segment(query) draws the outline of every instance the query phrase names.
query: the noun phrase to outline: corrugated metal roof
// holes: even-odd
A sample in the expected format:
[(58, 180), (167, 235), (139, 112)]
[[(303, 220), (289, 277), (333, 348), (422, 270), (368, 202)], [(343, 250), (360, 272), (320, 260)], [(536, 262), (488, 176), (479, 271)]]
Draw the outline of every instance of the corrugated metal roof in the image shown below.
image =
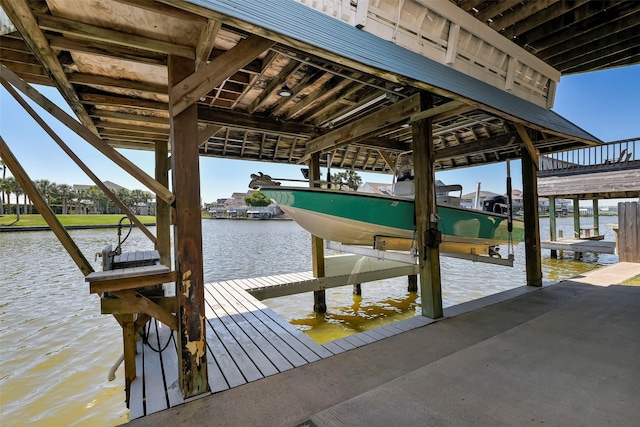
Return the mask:
[(314, 10), (304, 5), (291, 0), (253, 0), (249, 1), (227, 0), (185, 0), (191, 3), (285, 36), (363, 64), (436, 87), (480, 103), (555, 133), (590, 141), (601, 142), (599, 139), (552, 111), (536, 105), (437, 62)]

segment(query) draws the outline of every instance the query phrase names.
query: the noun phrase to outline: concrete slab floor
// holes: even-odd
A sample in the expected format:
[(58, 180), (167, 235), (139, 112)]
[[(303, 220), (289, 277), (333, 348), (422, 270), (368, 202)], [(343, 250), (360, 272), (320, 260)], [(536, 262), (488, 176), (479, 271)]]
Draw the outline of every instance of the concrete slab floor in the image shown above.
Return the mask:
[(640, 264), (619, 263), (567, 281), (441, 321), (317, 362), (132, 421), (132, 426), (203, 426), (296, 426), (310, 421), (317, 426), (350, 425), (515, 425), (530, 424), (561, 425), (640, 425), (640, 407), (637, 403), (640, 388), (640, 287), (602, 287), (640, 274)]

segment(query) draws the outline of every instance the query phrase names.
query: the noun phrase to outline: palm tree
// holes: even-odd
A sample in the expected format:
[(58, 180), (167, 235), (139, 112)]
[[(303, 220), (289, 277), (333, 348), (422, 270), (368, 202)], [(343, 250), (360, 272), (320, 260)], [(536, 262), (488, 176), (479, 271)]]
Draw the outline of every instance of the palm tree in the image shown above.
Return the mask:
[(16, 212), (17, 220), (21, 219), (20, 218), (19, 200), (18, 199), (19, 194), (22, 194), (22, 191), (18, 182), (13, 177), (9, 177), (4, 179), (5, 184), (5, 190), (7, 193), (7, 198), (9, 202), (11, 193), (16, 193)]
[[(5, 192), (5, 190), (2, 190), (0, 184), (0, 195), (1, 199), (0, 208), (0, 215), (4, 214)], [(0, 158), (0, 169), (2, 169), (2, 181), (0, 181), (0, 182), (4, 182), (6, 178), (6, 172), (8, 167), (6, 165), (4, 161)]]
[(67, 203), (75, 194), (74, 190), (67, 184), (60, 184), (56, 186), (55, 191), (56, 195), (61, 199), (62, 205), (62, 214), (67, 214)]
[(5, 199), (8, 203), (8, 189), (9, 183), (6, 178), (1, 178), (0, 181), (0, 194), (2, 195), (2, 199), (0, 205), (0, 215), (4, 215), (5, 213)]
[(35, 186), (41, 195), (46, 201), (48, 205), (51, 205), (52, 190), (54, 190), (55, 183), (49, 182), (51, 181), (44, 179), (34, 181)]
[(135, 213), (140, 215), (140, 208), (141, 204), (147, 204), (151, 197), (149, 193), (139, 189), (131, 190), (131, 198), (133, 203), (135, 207)]

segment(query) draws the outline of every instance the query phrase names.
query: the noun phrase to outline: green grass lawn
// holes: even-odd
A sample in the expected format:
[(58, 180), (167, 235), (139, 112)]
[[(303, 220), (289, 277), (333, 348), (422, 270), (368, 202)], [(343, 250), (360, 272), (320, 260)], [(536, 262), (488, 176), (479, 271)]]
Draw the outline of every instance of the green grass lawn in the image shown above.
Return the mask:
[(637, 275), (623, 282), (624, 285), (639, 286), (640, 286), (640, 275)]
[[(120, 214), (106, 215), (101, 214), (95, 215), (91, 214), (83, 215), (74, 215), (67, 214), (63, 215), (56, 215), (64, 226), (81, 226), (104, 225), (111, 225), (116, 224), (124, 215)], [(0, 226), (24, 227), (27, 226), (47, 226), (46, 221), (38, 214), (20, 214), (20, 221), (16, 222), (16, 215), (6, 215), (0, 217)], [(155, 223), (155, 216), (138, 216), (141, 222), (146, 223)], [(123, 224), (128, 225), (128, 220), (124, 220)]]

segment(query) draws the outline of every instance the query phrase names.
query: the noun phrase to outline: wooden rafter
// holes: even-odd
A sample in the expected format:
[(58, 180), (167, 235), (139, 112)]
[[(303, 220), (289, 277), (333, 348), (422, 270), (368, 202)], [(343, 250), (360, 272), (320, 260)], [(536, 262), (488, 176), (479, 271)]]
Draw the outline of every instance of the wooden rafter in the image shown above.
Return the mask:
[(86, 40), (79, 40), (71, 39), (66, 37), (47, 35), (51, 48), (71, 52), (85, 53), (110, 58), (133, 61), (144, 64), (157, 65), (166, 66), (166, 56), (165, 54), (131, 48), (126, 46), (121, 46), (106, 42)]
[(41, 29), (61, 33), (82, 40), (92, 40), (102, 42), (107, 41), (112, 44), (153, 52), (174, 55), (193, 59), (195, 55), (194, 49), (190, 47), (148, 38), (134, 34), (122, 32), (79, 22), (65, 18), (42, 14), (36, 14), (38, 24)]
[(272, 46), (275, 42), (258, 36), (251, 36), (240, 42), (235, 46), (216, 58), (208, 64), (201, 67), (194, 73), (171, 88), (170, 93), (170, 99), (174, 100), (172, 107), (172, 114), (176, 115), (183, 111), (189, 106), (195, 104), (201, 97), (205, 95)]
[(206, 64), (214, 46), (215, 40), (222, 25), (221, 21), (213, 20), (208, 20), (207, 24), (201, 33), (195, 50), (196, 60), (196, 70), (202, 65)]
[(348, 144), (354, 139), (368, 134), (391, 124), (397, 123), (407, 119), (412, 115), (418, 112), (419, 108), (418, 104), (419, 98), (414, 95), (361, 119), (357, 120), (308, 142), (306, 153), (301, 162), (307, 162), (312, 153), (325, 151), (328, 149)]
[(198, 119), (200, 123), (207, 123), (228, 126), (238, 129), (244, 129), (286, 135), (290, 135), (303, 136), (312, 134), (315, 129), (313, 126), (292, 122), (280, 121), (259, 116), (252, 115), (220, 109), (210, 108), (198, 105)]
[(291, 60), (276, 77), (271, 80), (266, 87), (254, 100), (247, 108), (248, 114), (253, 114), (260, 105), (268, 98), (281, 88), (281, 87), (288, 76), (300, 68), (303, 65), (297, 61)]
[(63, 97), (77, 116), (81, 123), (92, 133), (97, 134), (97, 130), (94, 125), (92, 120), (84, 109), (74, 88), (67, 78), (66, 74), (55, 53), (51, 48), (45, 36), (38, 26), (37, 20), (27, 2), (22, 0), (1, 0), (0, 4), (20, 33), (32, 52), (38, 59)]

